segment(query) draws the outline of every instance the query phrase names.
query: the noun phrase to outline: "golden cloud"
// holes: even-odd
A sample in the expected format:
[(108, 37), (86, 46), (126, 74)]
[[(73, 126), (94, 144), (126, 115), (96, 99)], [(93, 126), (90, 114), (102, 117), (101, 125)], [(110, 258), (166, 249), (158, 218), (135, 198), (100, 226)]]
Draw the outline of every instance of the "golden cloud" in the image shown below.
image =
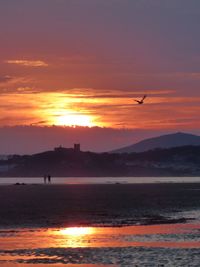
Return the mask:
[(22, 60), (16, 59), (18, 60), (6, 60), (5, 62), (9, 64), (13, 64), (20, 65), (28, 67), (47, 67), (48, 65), (47, 63), (41, 60)]

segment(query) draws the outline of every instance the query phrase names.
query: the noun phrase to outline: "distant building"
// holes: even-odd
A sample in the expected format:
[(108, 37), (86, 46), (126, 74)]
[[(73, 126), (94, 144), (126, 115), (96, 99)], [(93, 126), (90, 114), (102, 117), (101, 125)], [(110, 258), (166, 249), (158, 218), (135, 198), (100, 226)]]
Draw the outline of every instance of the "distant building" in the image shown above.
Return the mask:
[(80, 152), (80, 144), (74, 144), (74, 151), (76, 152)]
[(67, 151), (67, 150), (70, 151), (70, 150), (76, 152), (80, 152), (80, 145), (81, 144), (77, 143), (73, 145), (75, 146), (72, 148), (65, 148), (60, 145), (60, 146), (54, 148), (54, 151), (58, 152)]
[(58, 151), (63, 151), (64, 148), (60, 145), (59, 147), (55, 147), (54, 150), (55, 151), (60, 152)]

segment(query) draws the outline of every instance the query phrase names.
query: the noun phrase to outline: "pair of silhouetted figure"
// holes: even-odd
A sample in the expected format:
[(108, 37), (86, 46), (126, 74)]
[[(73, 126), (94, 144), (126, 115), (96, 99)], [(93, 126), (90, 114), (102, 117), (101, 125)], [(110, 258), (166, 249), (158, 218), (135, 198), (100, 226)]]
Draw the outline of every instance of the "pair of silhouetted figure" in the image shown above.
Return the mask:
[(47, 181), (49, 185), (51, 182), (51, 175), (44, 175), (44, 184), (47, 184)]

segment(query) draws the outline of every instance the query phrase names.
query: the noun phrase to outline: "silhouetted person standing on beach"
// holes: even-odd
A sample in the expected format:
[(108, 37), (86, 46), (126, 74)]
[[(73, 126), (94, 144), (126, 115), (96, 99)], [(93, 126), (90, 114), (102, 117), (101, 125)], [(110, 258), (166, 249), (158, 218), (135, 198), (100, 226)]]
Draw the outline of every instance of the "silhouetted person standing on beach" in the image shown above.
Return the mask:
[(48, 175), (48, 182), (50, 185), (51, 181), (51, 175)]
[(46, 184), (47, 180), (47, 176), (45, 174), (44, 176), (44, 184)]

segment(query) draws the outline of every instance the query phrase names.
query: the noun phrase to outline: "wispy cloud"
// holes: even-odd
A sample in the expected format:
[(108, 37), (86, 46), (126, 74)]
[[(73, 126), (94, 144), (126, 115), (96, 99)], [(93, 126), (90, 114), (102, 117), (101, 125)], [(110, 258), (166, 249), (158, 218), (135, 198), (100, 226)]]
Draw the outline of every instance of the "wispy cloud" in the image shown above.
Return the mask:
[(47, 67), (48, 65), (47, 63), (41, 60), (25, 60), (17, 59), (15, 60), (6, 60), (5, 62), (9, 64), (13, 64), (29, 67)]
[(23, 94), (28, 93), (32, 93), (36, 92), (33, 88), (33, 87), (28, 85), (34, 81), (29, 77), (18, 77), (6, 75), (7, 76), (0, 76), (0, 95), (4, 94), (23, 93)]
[[(95, 99), (104, 98), (123, 98), (140, 97), (144, 95), (145, 94), (153, 96), (166, 95), (171, 95), (176, 93), (176, 91), (174, 90), (154, 90), (146, 89), (142, 91), (136, 90), (131, 90), (117, 89), (119, 90), (113, 89), (108, 89), (110, 90), (104, 89), (98, 89), (98, 90), (91, 88), (71, 88), (73, 89), (64, 90), (60, 90), (60, 92), (65, 93), (67, 96), (81, 99), (82, 98), (93, 98), (91, 99), (97, 98)], [(67, 93), (65, 92), (68, 91)]]
[(40, 121), (34, 122), (30, 124), (31, 126), (36, 125), (42, 125), (48, 123), (48, 121), (47, 120), (44, 120)]
[(6, 76), (0, 76), (0, 83), (6, 83), (12, 80), (12, 77), (8, 75), (4, 75)]

